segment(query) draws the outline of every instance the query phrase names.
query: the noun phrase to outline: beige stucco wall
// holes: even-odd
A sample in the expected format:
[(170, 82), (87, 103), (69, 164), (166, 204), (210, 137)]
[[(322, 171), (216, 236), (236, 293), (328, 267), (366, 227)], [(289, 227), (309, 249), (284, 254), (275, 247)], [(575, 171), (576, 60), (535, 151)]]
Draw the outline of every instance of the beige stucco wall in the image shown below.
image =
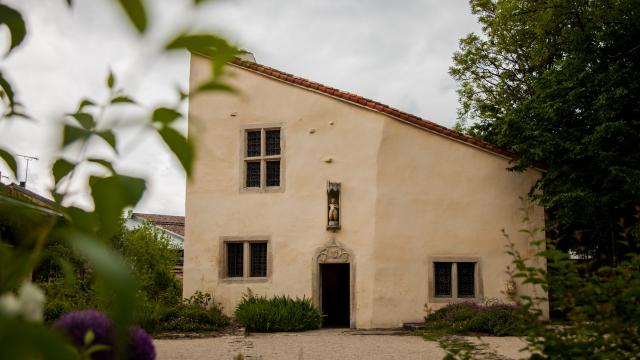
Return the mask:
[[(315, 251), (329, 243), (332, 234), (326, 230), (326, 180), (341, 182), (341, 230), (335, 234), (336, 240), (354, 253), (354, 279), (352, 325), (361, 328), (399, 326), (403, 322), (420, 320), (425, 314), (425, 305), (435, 308), (442, 303), (429, 303), (428, 288), (430, 256), (471, 256), (480, 258), (484, 297), (500, 297), (506, 280), (505, 269), (510, 260), (504, 253), (505, 240), (501, 234), (502, 227), (508, 231), (523, 251), (527, 250), (525, 241), (517, 231), (522, 227), (519, 198), (524, 196), (539, 175), (535, 169), (522, 174), (508, 172), (506, 159), (392, 119), (383, 114), (238, 68), (230, 66), (231, 81), (241, 91), (241, 95), (205, 94), (191, 98), (189, 113), (189, 132), (197, 144), (194, 175), (187, 187), (184, 289), (185, 297), (197, 290), (212, 292), (230, 314), (248, 287), (257, 294), (273, 295), (313, 296)], [(272, 193), (241, 193), (243, 128), (276, 125), (283, 128), (284, 191)], [(268, 281), (230, 282), (219, 277), (221, 237), (269, 238), (272, 266)], [(193, 55), (191, 66), (191, 85), (198, 84), (209, 76), (208, 60)], [(543, 222), (543, 212), (536, 208), (532, 217), (538, 226)]]

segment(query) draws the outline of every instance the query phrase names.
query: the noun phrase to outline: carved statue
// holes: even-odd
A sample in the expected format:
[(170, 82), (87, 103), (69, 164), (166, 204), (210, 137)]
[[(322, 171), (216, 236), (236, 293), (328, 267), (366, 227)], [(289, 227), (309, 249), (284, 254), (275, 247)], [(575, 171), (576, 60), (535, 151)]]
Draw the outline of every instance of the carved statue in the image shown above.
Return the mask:
[(328, 219), (330, 223), (333, 222), (337, 222), (338, 220), (338, 210), (339, 206), (336, 202), (335, 198), (331, 198), (329, 206)]

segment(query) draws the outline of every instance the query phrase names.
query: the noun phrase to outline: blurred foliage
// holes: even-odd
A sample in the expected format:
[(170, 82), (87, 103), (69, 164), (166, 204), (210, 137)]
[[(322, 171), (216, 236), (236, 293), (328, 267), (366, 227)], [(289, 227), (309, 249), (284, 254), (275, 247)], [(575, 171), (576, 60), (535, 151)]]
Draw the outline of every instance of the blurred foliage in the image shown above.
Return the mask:
[[(146, 180), (119, 173), (112, 164), (119, 156), (120, 143), (117, 134), (123, 122), (112, 124), (105, 121), (105, 114), (113, 107), (129, 106), (148, 111), (120, 87), (116, 74), (110, 72), (105, 83), (109, 91), (108, 97), (102, 102), (87, 98), (80, 100), (76, 111), (66, 114), (62, 128), (62, 143), (53, 162), (52, 173), (55, 183), (52, 193), (57, 205), (51, 208), (0, 194), (0, 264), (0, 295), (14, 291), (36, 270), (35, 279), (42, 282), (51, 298), (46, 307), (46, 315), (50, 320), (71, 307), (97, 307), (105, 310), (115, 321), (119, 343), (125, 343), (130, 325), (136, 319), (136, 308), (155, 302), (162, 304), (181, 304), (179, 286), (166, 270), (165, 248), (152, 246), (146, 229), (125, 236), (131, 243), (123, 244), (120, 219), (125, 209), (135, 207), (146, 189)], [(74, 353), (71, 347), (45, 324), (22, 321), (0, 313), (0, 347), (8, 358), (77, 358), (83, 354)], [(210, 86), (195, 91), (233, 91), (223, 82), (224, 65), (235, 56), (237, 49), (222, 38), (212, 34), (184, 34), (176, 34), (164, 47), (164, 51), (188, 51), (208, 54), (211, 59), (212, 78), (207, 82)], [(193, 95), (177, 90), (177, 101), (174, 107), (151, 108), (145, 130), (158, 136), (190, 176), (194, 143), (177, 129), (175, 120), (184, 119), (180, 109), (184, 101)], [(0, 67), (0, 99), (3, 111), (0, 122), (12, 119), (30, 119), (22, 104), (8, 73)], [(8, 29), (11, 39), (7, 57), (21, 45), (30, 32), (20, 11), (0, 3), (0, 25)], [(117, 0), (138, 35), (144, 36), (151, 18), (143, 0)], [(94, 206), (93, 211), (67, 205), (71, 186), (84, 181), (89, 185)], [(17, 179), (15, 158), (11, 150), (0, 145), (0, 157)], [(101, 143), (112, 149), (112, 154), (103, 158), (88, 157), (89, 150)], [(94, 175), (87, 178), (77, 168), (90, 165), (101, 167), (107, 175)], [(155, 267), (146, 256), (162, 261)], [(156, 251), (141, 256), (146, 249)], [(115, 346), (123, 352), (127, 346)], [(67, 0), (68, 7), (72, 7), (74, 2)], [(117, 353), (118, 357), (125, 357), (125, 353)], [(193, 7), (202, 2), (195, 1)]]
[[(551, 243), (545, 245), (545, 240), (535, 240), (535, 235), (539, 230), (525, 229), (533, 248), (543, 249), (530, 256), (522, 255), (509, 239), (507, 252), (513, 257), (513, 267), (509, 272), (514, 280), (539, 287), (542, 291), (538, 295), (528, 296), (519, 295), (515, 299), (525, 314), (539, 314), (528, 321), (526, 329), (527, 350), (531, 351), (533, 359), (628, 359), (637, 358), (640, 353), (640, 307), (640, 255), (631, 253), (614, 266), (595, 266), (588, 261), (577, 261)], [(546, 293), (552, 285), (557, 295), (552, 305), (558, 311), (564, 313), (567, 321), (561, 325), (551, 325), (540, 316), (545, 303), (548, 299)], [(547, 260), (547, 269), (538, 265)]]
[(266, 332), (295, 331), (300, 331), (316, 329), (320, 328), (322, 324), (322, 313), (311, 303), (310, 299), (291, 298), (287, 296), (277, 296), (270, 298), (255, 295), (249, 291), (243, 298), (235, 310), (235, 316), (238, 322), (245, 326), (247, 331)]
[[(636, 0), (525, 0), (470, 0), (471, 9), (482, 26), (482, 34), (473, 33), (460, 40), (460, 49), (455, 54), (450, 72), (459, 85), (458, 91), (460, 103), (458, 129), (513, 151), (516, 155), (512, 169), (520, 171), (532, 166), (540, 166), (546, 170), (532, 192), (547, 212), (547, 236), (558, 240), (559, 249), (596, 257), (600, 263), (613, 265), (627, 253), (637, 253), (640, 245), (639, 213), (640, 209), (640, 44), (640, 2)], [(621, 236), (628, 229), (630, 236)]]
[[(112, 247), (122, 257), (139, 284), (135, 297), (137, 303), (133, 320), (150, 333), (169, 332), (191, 332), (214, 331), (229, 324), (229, 319), (222, 312), (221, 306), (212, 299), (211, 295), (198, 292), (184, 301), (181, 297), (182, 290), (180, 281), (172, 271), (179, 255), (178, 250), (171, 245), (168, 238), (154, 226), (146, 224), (138, 228), (130, 230), (122, 226), (120, 231), (108, 240)], [(63, 314), (73, 310), (96, 309), (109, 313), (110, 303), (108, 294), (101, 294), (88, 262), (75, 254), (62, 238), (50, 240), (44, 249), (41, 263), (33, 275), (34, 281), (43, 287), (47, 295), (47, 302), (44, 310), (45, 320), (51, 324)]]

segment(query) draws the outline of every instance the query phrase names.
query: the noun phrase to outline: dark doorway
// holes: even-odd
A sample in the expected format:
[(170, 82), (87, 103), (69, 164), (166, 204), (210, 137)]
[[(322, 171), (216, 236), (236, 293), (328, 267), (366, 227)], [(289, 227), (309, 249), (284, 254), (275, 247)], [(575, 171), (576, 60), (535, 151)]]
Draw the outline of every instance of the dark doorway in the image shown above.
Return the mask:
[(320, 264), (322, 304), (322, 310), (324, 315), (323, 322), (323, 327), (349, 327), (350, 323), (350, 264)]

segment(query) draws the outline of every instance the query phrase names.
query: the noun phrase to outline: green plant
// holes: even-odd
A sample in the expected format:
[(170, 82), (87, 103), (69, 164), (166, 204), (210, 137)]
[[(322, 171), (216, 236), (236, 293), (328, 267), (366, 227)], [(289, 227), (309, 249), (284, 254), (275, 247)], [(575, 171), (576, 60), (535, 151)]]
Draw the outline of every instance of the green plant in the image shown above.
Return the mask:
[(235, 312), (235, 316), (238, 322), (242, 324), (248, 331), (265, 332), (292, 331), (300, 331), (320, 328), (322, 321), (322, 313), (306, 298), (297, 298), (293, 299), (287, 296), (277, 296), (270, 298), (262, 296), (255, 296), (250, 292), (244, 295)]
[[(109, 239), (120, 230), (120, 217), (126, 209), (136, 206), (146, 189), (146, 180), (119, 172), (113, 165), (122, 153), (121, 132), (138, 128), (142, 134), (159, 137), (181, 164), (187, 176), (191, 175), (194, 143), (179, 131), (184, 101), (191, 96), (207, 91), (234, 91), (223, 80), (225, 64), (236, 55), (236, 48), (220, 37), (209, 33), (178, 33), (161, 45), (162, 52), (193, 51), (206, 54), (212, 58), (210, 79), (188, 94), (178, 89), (175, 104), (145, 107), (126, 93), (112, 72), (107, 75), (105, 98), (98, 100), (87, 98), (78, 99), (77, 109), (66, 112), (60, 122), (61, 145), (52, 151), (53, 197), (56, 203), (55, 209), (42, 207), (0, 194), (0, 297), (13, 300), (21, 284), (42, 264), (43, 250), (48, 239), (59, 238), (74, 255), (68, 258), (61, 252), (52, 252), (45, 267), (53, 273), (56, 266), (63, 270), (64, 278), (74, 278), (73, 274), (84, 273), (95, 291), (94, 305), (105, 310), (114, 321), (116, 334), (115, 345), (118, 359), (125, 357), (127, 338), (140, 295), (138, 283), (131, 273), (131, 262), (127, 262), (110, 246)], [(7, 311), (0, 311), (0, 347), (5, 358), (74, 358), (78, 356), (65, 340), (45, 324), (14, 315)], [(20, 126), (21, 119), (29, 118), (28, 111), (21, 104), (16, 89), (5, 69), (0, 69), (0, 99), (2, 111), (0, 122), (15, 121), (15, 126)], [(4, 57), (10, 56), (30, 34), (21, 11), (2, 3), (0, 7), (0, 25), (8, 27), (11, 45)], [(117, 0), (141, 40), (152, 40), (145, 33), (147, 26), (147, 8), (142, 0)], [(71, 184), (87, 184), (93, 205), (90, 210), (69, 204), (69, 196), (76, 191)], [(138, 121), (124, 117), (113, 122), (114, 108), (136, 107), (140, 114), (148, 112), (147, 116), (137, 117)], [(0, 157), (16, 179), (17, 164), (12, 152), (0, 145)], [(47, 314), (54, 316), (74, 300), (61, 297), (57, 303), (51, 303)], [(153, 280), (147, 283), (169, 283), (164, 271), (147, 272)], [(43, 307), (33, 310), (32, 318), (39, 318)], [(46, 281), (59, 282), (47, 272)], [(74, 1), (67, 0), (66, 4), (72, 8)], [(68, 261), (75, 257), (82, 261)], [(194, 1), (195, 7), (203, 1)], [(60, 113), (58, 108), (51, 113)]]
[[(615, 266), (602, 266), (585, 261), (579, 262), (573, 259), (565, 252), (558, 249), (553, 242), (547, 242), (546, 249), (527, 256), (522, 255), (506, 235), (508, 240), (508, 253), (513, 257), (513, 268), (509, 272), (513, 278), (524, 284), (534, 284), (546, 292), (552, 283), (556, 288), (555, 305), (559, 311), (565, 314), (567, 322), (561, 326), (551, 326), (539, 316), (532, 317), (527, 323), (526, 331), (527, 347), (535, 359), (574, 359), (578, 358), (601, 359), (626, 359), (637, 358), (640, 353), (640, 310), (637, 305), (640, 301), (640, 254), (629, 254)], [(541, 303), (547, 301), (547, 296), (521, 296), (514, 298), (526, 312), (541, 315)], [(538, 248), (545, 240), (536, 240), (537, 229), (524, 229), (530, 238), (531, 248)], [(547, 259), (547, 269), (530, 265), (538, 258)], [(551, 283), (549, 273), (554, 273)]]
[(163, 331), (178, 332), (191, 332), (214, 331), (219, 329), (229, 324), (229, 319), (222, 311), (221, 305), (215, 301), (210, 294), (198, 291), (189, 298), (183, 300), (180, 304), (170, 307), (161, 310), (159, 330)]
[[(578, 264), (566, 254), (551, 245), (547, 250), (537, 255), (548, 257), (550, 271), (554, 271), (555, 283), (564, 283), (555, 304), (566, 314), (567, 324), (560, 326), (549, 326), (538, 318), (528, 323), (527, 337), (529, 350), (536, 353), (535, 358), (570, 359), (580, 358), (601, 359), (626, 359), (637, 357), (640, 352), (640, 344), (637, 340), (640, 336), (640, 311), (637, 305), (640, 301), (640, 255), (630, 254), (615, 267), (600, 267), (596, 270), (590, 271), (583, 265)], [(541, 284), (548, 289), (547, 273), (532, 272), (524, 263), (526, 259), (515, 251), (516, 276), (527, 282)], [(523, 298), (519, 300), (525, 308), (535, 309), (541, 300), (534, 298)]]
[(516, 306), (493, 301), (487, 303), (481, 304), (470, 302), (453, 303), (435, 311), (425, 317), (425, 330), (430, 331), (436, 330), (442, 334), (459, 334), (463, 335), (474, 334), (483, 334), (496, 336), (519, 335), (523, 334), (528, 318), (522, 310)]

